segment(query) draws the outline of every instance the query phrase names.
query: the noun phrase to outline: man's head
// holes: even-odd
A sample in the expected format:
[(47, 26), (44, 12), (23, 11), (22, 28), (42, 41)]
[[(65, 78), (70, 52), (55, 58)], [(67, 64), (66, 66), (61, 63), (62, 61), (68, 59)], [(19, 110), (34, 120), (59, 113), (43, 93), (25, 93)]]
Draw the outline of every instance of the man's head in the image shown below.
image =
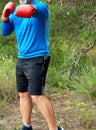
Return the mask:
[(20, 4), (28, 4), (32, 2), (34, 0), (19, 0)]

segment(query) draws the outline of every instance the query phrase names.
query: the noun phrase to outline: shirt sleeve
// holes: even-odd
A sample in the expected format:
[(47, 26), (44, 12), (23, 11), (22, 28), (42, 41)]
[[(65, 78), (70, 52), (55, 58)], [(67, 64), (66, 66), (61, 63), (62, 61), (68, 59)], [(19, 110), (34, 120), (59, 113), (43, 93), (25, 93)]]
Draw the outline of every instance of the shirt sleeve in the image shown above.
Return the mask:
[(37, 11), (35, 15), (33, 16), (35, 17), (45, 19), (47, 19), (49, 16), (48, 6), (46, 4), (42, 2), (39, 2), (36, 4), (32, 6), (36, 6), (35, 7)]
[(2, 34), (3, 36), (7, 36), (11, 34), (14, 30), (14, 26), (12, 20), (12, 14), (10, 17), (10, 21), (8, 22), (2, 22), (1, 27)]

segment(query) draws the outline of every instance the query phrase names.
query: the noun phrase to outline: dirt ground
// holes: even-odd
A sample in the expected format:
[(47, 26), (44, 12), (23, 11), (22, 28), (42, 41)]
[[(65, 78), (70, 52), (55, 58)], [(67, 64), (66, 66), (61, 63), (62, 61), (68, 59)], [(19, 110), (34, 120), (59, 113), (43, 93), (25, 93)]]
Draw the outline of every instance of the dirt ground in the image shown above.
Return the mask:
[[(95, 106), (92, 102), (87, 101), (85, 97), (84, 96), (77, 93), (71, 92), (68, 90), (63, 90), (59, 91), (58, 89), (58, 92), (53, 92), (47, 91), (46, 94), (49, 98), (53, 104), (57, 124), (62, 126), (63, 128), (64, 126), (64, 130), (96, 130), (96, 118), (93, 119), (93, 116), (91, 119), (90, 115), (88, 115), (92, 110), (92, 109), (96, 108), (96, 104)], [(9, 100), (8, 104), (4, 105), (6, 106), (0, 107), (0, 130), (21, 130), (22, 125), (21, 116), (19, 108), (19, 98), (18, 100), (14, 100), (14, 102), (10, 102)], [(48, 127), (45, 120), (44, 120), (42, 116), (35, 105), (33, 106), (34, 110), (32, 116), (32, 125), (34, 130), (48, 130)], [(86, 109), (87, 107), (89, 113), (86, 112), (88, 117), (85, 118), (86, 115), (84, 110)], [(95, 118), (96, 116), (96, 115), (94, 116)], [(84, 113), (85, 115), (83, 115)]]

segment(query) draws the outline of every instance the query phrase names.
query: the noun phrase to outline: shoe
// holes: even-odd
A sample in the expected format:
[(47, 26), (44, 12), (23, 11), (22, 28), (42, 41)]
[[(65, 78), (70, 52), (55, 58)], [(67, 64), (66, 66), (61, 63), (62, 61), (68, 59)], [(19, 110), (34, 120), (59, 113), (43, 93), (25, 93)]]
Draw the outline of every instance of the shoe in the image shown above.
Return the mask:
[(33, 130), (31, 125), (29, 128), (23, 125), (22, 130)]
[(57, 130), (64, 130), (64, 128), (58, 126)]

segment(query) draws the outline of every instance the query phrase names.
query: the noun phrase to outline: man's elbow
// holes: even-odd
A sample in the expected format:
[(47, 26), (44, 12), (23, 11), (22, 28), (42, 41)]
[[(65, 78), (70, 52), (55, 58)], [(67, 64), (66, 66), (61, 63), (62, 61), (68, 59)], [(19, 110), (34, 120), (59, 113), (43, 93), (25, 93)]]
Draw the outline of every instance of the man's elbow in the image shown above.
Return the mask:
[(2, 31), (2, 35), (4, 36), (8, 36), (9, 34), (5, 32)]
[(5, 29), (2, 29), (2, 35), (5, 36), (9, 36), (12, 32), (13, 31), (9, 31)]
[(7, 36), (11, 34), (13, 30), (9, 23), (6, 23), (2, 22), (1, 31), (3, 36)]

